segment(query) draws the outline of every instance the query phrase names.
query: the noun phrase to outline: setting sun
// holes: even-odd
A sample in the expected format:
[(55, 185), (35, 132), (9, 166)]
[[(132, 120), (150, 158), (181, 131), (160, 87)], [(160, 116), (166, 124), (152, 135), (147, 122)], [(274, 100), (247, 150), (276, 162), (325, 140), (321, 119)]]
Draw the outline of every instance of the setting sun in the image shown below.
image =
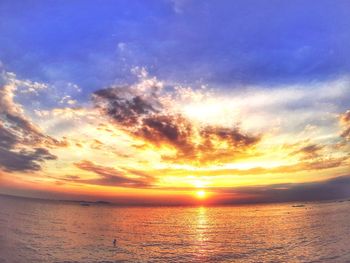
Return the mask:
[(203, 190), (199, 190), (201, 191), (197, 191), (196, 194), (197, 198), (202, 199), (204, 199), (206, 196), (206, 192)]

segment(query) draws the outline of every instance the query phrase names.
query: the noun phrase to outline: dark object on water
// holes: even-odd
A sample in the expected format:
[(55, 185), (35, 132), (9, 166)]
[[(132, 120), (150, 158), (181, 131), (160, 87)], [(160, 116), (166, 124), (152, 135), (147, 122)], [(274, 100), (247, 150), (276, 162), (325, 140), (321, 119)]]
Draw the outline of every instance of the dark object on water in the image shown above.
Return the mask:
[(90, 204), (85, 202), (81, 202), (80, 205), (83, 206), (90, 206)]
[(112, 203), (105, 201), (97, 201), (94, 203), (104, 205), (108, 205)]
[(116, 239), (113, 240), (113, 245), (116, 246)]
[(305, 205), (301, 204), (297, 205), (293, 205), (292, 207), (305, 207)]

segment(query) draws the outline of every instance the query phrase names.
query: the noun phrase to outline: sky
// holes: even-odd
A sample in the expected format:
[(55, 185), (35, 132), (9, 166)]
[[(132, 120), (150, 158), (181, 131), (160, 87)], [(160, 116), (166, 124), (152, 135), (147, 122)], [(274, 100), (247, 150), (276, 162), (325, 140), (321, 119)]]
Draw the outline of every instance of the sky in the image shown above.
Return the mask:
[(322, 200), (350, 197), (350, 5), (348, 0), (292, 1), (275, 0), (201, 1), (197, 0), (41, 1), (18, 1), (2, 0), (0, 7), (0, 193), (31, 197), (84, 200), (107, 200), (122, 204), (222, 204)]

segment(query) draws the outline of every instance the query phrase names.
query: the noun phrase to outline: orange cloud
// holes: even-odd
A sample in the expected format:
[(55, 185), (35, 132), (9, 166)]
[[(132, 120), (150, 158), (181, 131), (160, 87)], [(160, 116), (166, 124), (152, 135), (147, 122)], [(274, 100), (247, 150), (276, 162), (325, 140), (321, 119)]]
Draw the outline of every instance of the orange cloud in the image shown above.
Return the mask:
[(225, 127), (202, 125), (196, 125), (179, 113), (174, 113), (162, 103), (158, 94), (154, 92), (147, 96), (143, 96), (121, 88), (110, 88), (97, 91), (94, 94), (94, 101), (97, 107), (113, 121), (117, 126), (136, 138), (140, 139), (153, 146), (160, 148), (165, 146), (175, 151), (175, 154), (162, 154), (163, 160), (180, 163), (189, 163), (201, 165), (212, 163), (221, 163), (246, 156), (248, 150), (254, 147), (260, 140), (260, 136), (244, 134), (238, 127), (229, 128)]
[(109, 186), (125, 187), (138, 188), (146, 188), (151, 187), (151, 184), (156, 180), (152, 177), (144, 174), (140, 174), (140, 173), (135, 176), (131, 177), (126, 175), (125, 171), (115, 169), (110, 167), (101, 166), (89, 161), (81, 161), (83, 162), (75, 163), (75, 166), (82, 170), (89, 171), (99, 176), (97, 178), (87, 179), (82, 179), (79, 177), (74, 176), (66, 177), (65, 181), (66, 180), (72, 182), (86, 184), (98, 185)]
[(341, 136), (345, 138), (346, 140), (350, 140), (350, 109), (340, 116), (340, 122), (343, 128), (343, 130), (341, 134)]

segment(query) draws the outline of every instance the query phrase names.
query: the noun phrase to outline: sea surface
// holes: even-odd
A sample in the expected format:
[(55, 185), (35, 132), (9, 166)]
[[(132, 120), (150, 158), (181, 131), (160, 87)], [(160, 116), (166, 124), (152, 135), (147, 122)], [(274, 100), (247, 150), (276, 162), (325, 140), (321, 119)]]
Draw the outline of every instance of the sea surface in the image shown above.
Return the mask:
[[(82, 206), (78, 203), (44, 201), (0, 196), (0, 262), (21, 262), (25, 263), (54, 262), (350, 262), (350, 201), (321, 203), (260, 205), (215, 207), (119, 207), (104, 205)], [(118, 239), (115, 247), (112, 242), (114, 238)]]

